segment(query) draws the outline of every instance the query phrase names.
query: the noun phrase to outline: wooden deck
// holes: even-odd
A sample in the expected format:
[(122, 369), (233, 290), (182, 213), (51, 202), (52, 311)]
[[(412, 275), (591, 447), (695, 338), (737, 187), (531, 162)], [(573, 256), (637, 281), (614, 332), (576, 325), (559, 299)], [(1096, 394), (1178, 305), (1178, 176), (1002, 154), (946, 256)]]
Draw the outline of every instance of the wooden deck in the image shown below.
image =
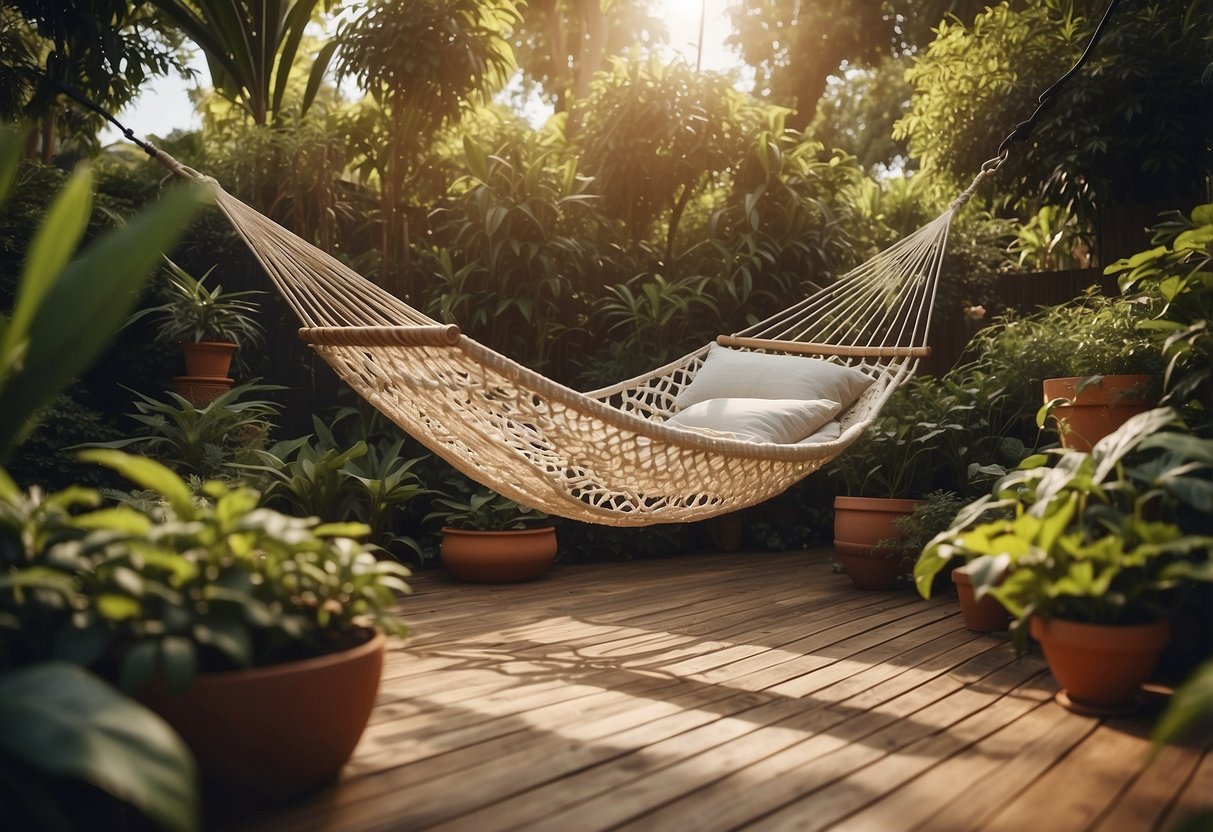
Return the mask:
[(805, 553), (686, 556), (667, 560), (556, 567), (542, 582), (509, 586), (457, 585), (438, 571), (418, 576), (406, 608), (414, 634), (391, 652), (373, 721), (339, 782), (302, 804), (248, 824), (253, 830), (600, 830), (931, 830), (1095, 830), (1115, 832), (1173, 828), (1184, 815), (1213, 802), (1213, 756), (1206, 747), (1169, 748), (1144, 770), (1149, 718), (1100, 720), (1070, 714), (1052, 701), (1055, 685), (1039, 657), (1016, 658), (1005, 638), (973, 635), (962, 628), (954, 599), (925, 602), (907, 592), (862, 592), (831, 570), (829, 551)]

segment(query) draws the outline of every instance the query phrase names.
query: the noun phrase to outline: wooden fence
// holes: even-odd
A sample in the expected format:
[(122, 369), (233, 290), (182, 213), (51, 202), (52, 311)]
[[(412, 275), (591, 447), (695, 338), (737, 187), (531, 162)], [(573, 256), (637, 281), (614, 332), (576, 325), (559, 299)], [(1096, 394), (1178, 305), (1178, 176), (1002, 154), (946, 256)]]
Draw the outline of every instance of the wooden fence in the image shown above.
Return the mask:
[(940, 376), (956, 364), (973, 334), (996, 316), (1009, 313), (1028, 314), (1042, 307), (1061, 304), (1080, 296), (1094, 284), (1106, 295), (1119, 294), (1115, 279), (1104, 276), (1100, 267), (1065, 271), (1022, 273), (998, 275), (995, 280), (983, 320), (971, 320), (966, 318), (962, 309), (936, 308), (930, 339), (933, 354), (920, 365), (920, 372)]

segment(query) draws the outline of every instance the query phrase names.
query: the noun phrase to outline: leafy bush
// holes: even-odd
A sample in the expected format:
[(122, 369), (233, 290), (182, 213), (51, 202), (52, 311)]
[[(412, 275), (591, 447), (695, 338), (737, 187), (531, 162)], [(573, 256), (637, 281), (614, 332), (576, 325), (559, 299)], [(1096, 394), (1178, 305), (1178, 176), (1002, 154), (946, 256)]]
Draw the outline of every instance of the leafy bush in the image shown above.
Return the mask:
[(1138, 327), (1166, 338), (1163, 347), (1166, 359), (1166, 402), (1183, 409), (1190, 422), (1205, 436), (1213, 435), (1213, 327), (1210, 323), (1213, 319), (1213, 204), (1196, 207), (1189, 219), (1176, 214), (1155, 228), (1156, 247), (1115, 263), (1106, 269), (1107, 273), (1120, 275), (1121, 289), (1146, 306), (1145, 318)]
[(118, 449), (137, 448), (167, 464), (181, 475), (209, 479), (234, 476), (233, 466), (251, 461), (250, 455), (263, 444), (275, 418), (280, 415), (279, 405), (264, 399), (242, 399), (248, 394), (272, 392), (283, 388), (251, 382), (233, 387), (203, 406), (197, 407), (176, 393), (167, 392), (168, 400), (162, 400), (137, 392), (136, 413), (129, 414), (146, 431), (142, 435), (106, 442), (87, 443), (89, 447)]
[[(1069, 206), (1087, 226), (1096, 208), (1116, 203), (1144, 203), (1199, 194), (1213, 116), (1203, 78), (1208, 62), (1206, 15), (1200, 12), (1202, 0), (1166, 2), (1121, 7), (1087, 67), (1063, 90), (1035, 127), (1034, 141), (1017, 143), (999, 173), (1002, 192), (1018, 203), (1041, 199), (1048, 204)], [(1033, 112), (1037, 98), (1079, 54), (1091, 36), (1103, 6), (1069, 0), (1038, 0), (1030, 3), (1001, 3), (990, 6), (967, 26), (960, 20), (943, 20), (931, 44), (907, 74), (915, 89), (909, 114), (896, 126), (895, 138), (908, 138), (910, 151), (931, 180), (949, 190), (972, 177), (984, 160), (992, 156), (1011, 125)]]
[(549, 524), (547, 514), (537, 510), (526, 508), (507, 498), (487, 490), (479, 490), (462, 497), (456, 495), (434, 498), (433, 503), (436, 508), (426, 517), (426, 521), (439, 520), (442, 525), (462, 529), (482, 531), (501, 531), (525, 529)]
[[(1117, 431), (1097, 443), (1091, 453), (1059, 451), (1051, 468), (1045, 455), (1032, 457), (996, 484), (992, 493), (963, 509), (949, 530), (932, 540), (915, 567), (915, 580), (921, 593), (928, 596), (934, 576), (956, 557), (968, 562), (977, 595), (992, 594), (1022, 623), (1034, 615), (1108, 624), (1138, 623), (1157, 615), (1175, 599), (1169, 592), (1191, 580), (1213, 580), (1208, 554), (1213, 544), (1213, 441), (1190, 436), (1172, 409), (1159, 409), (1133, 417)], [(1016, 631), (1022, 643), (1027, 628), (1020, 626)]]
[(77, 488), (51, 495), (7, 493), (0, 507), (6, 578), (0, 606), (4, 613), (0, 655), (22, 661), (56, 656), (101, 669), (117, 657), (115, 676), (124, 688), (133, 691), (157, 674), (173, 685), (186, 685), (195, 672), (272, 664), (331, 652), (357, 641), (368, 625), (399, 636), (405, 628), (393, 609), (408, 570), (392, 561), (381, 561), (351, 537), (363, 537), (369, 529), (359, 524), (323, 524), (315, 518), (293, 518), (259, 506), (260, 495), (251, 489), (209, 480), (196, 498), (186, 483), (160, 463), (110, 450), (91, 450), (82, 456), (119, 472), (137, 486), (154, 492), (161, 499), (144, 511), (129, 504), (104, 506), (97, 492)]
[[(393, 551), (401, 547), (420, 555), (420, 547), (412, 536), (397, 534), (397, 528), (410, 502), (429, 491), (414, 469), (424, 458), (402, 459), (404, 439), (359, 439), (350, 444), (343, 443), (334, 436), (334, 428), (313, 416), (314, 435), (276, 442), (267, 449), (251, 449), (249, 461), (236, 465), (262, 489), (265, 504), (303, 515), (318, 517), (329, 522), (361, 522), (367, 525), (373, 543)], [(345, 411), (334, 423), (344, 420), (353, 411)]]

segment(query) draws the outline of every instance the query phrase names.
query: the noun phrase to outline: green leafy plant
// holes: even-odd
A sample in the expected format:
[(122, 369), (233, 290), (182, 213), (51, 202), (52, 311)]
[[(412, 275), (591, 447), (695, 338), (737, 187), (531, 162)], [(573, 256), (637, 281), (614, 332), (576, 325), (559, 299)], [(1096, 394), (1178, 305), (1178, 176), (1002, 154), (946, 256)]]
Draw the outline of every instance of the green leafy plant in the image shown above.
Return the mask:
[(1167, 403), (1184, 408), (1184, 412), (1205, 436), (1213, 432), (1213, 307), (1213, 205), (1206, 204), (1195, 208), (1189, 218), (1174, 214), (1154, 228), (1156, 247), (1110, 265), (1105, 271), (1119, 276), (1121, 289), (1146, 307), (1146, 318), (1138, 326), (1165, 338), (1163, 349), (1167, 362), (1165, 380)]
[(414, 469), (424, 458), (404, 459), (402, 455), (404, 440), (398, 439), (386, 445), (369, 444), (366, 455), (349, 460), (341, 471), (361, 487), (357, 492), (361, 503), (357, 516), (370, 527), (371, 540), (386, 548), (400, 544), (420, 555), (420, 548), (414, 538), (396, 533), (394, 524), (400, 509), (409, 505), (417, 498), (430, 492)]
[[(1162, 408), (1136, 416), (1096, 445), (1091, 453), (1057, 452), (1054, 466), (1046, 466), (1047, 454), (1032, 457), (996, 484), (992, 493), (961, 510), (951, 528), (933, 539), (915, 565), (915, 580), (920, 593), (929, 597), (934, 576), (956, 558), (968, 563), (978, 597), (991, 593), (1020, 623), (1035, 615), (1106, 624), (1137, 623), (1159, 614), (1170, 599), (1168, 592), (1196, 579), (1211, 579), (1208, 560), (1213, 534), (1209, 519), (1213, 510), (1213, 441), (1190, 436), (1171, 409)], [(1018, 626), (1015, 632), (1022, 645), (1026, 628)]]
[(953, 492), (938, 490), (926, 495), (923, 503), (917, 506), (910, 515), (894, 519), (893, 523), (903, 533), (898, 539), (880, 541), (877, 547), (896, 549), (908, 557), (916, 558), (930, 541), (951, 526), (958, 513), (970, 501)]
[[(257, 125), (277, 120), (285, 107), (289, 78), (306, 29), (320, 0), (236, 0), (200, 0), (186, 3), (181, 0), (154, 0), (153, 4), (204, 52), (211, 71), (213, 85), (224, 96), (240, 105)], [(321, 50), (313, 63), (300, 109), (305, 113), (315, 97), (336, 45)]]
[(1045, 205), (1027, 223), (1019, 227), (1007, 251), (1016, 258), (1019, 268), (1030, 268), (1040, 271), (1053, 271), (1075, 266), (1075, 252), (1080, 249), (1081, 239), (1075, 218), (1057, 206)]
[(426, 516), (425, 521), (438, 520), (442, 525), (462, 529), (482, 531), (496, 531), (515, 530), (547, 525), (549, 520), (546, 514), (538, 510), (525, 508), (505, 497), (486, 490), (480, 490), (467, 495), (451, 495), (435, 498), (433, 504), (440, 507), (433, 510)]
[(366, 546), (353, 540), (370, 531), (362, 524), (324, 524), (316, 518), (294, 518), (260, 507), (260, 495), (252, 489), (209, 480), (196, 497), (184, 480), (156, 461), (99, 448), (81, 453), (85, 459), (113, 469), (140, 488), (154, 492), (161, 500), (143, 511), (131, 504), (103, 505), (97, 492), (78, 488), (40, 499), (36, 494), (3, 503), (10, 557), (15, 547), (23, 562), (11, 569), (0, 608), (16, 620), (42, 620), (48, 631), (42, 644), (30, 643), (27, 633), (14, 633), (16, 648), (29, 655), (45, 649), (89, 667), (117, 661), (115, 675), (123, 688), (134, 691), (158, 674), (170, 685), (186, 685), (196, 672), (260, 666), (325, 654), (365, 640), (371, 627), (399, 636), (406, 630), (394, 608), (409, 570), (394, 562), (378, 560)]
[(198, 279), (166, 257), (167, 278), (161, 292), (163, 299), (161, 304), (142, 310), (133, 317), (132, 321), (147, 315), (155, 316), (158, 321), (157, 339), (169, 343), (217, 341), (249, 346), (258, 344), (265, 332), (255, 316), (259, 313), (259, 305), (248, 298), (264, 293), (253, 290), (225, 292), (220, 284), (210, 288), (205, 283), (214, 266)]
[(202, 407), (197, 407), (178, 394), (167, 391), (167, 399), (159, 399), (136, 392), (136, 412), (130, 415), (146, 431), (141, 435), (104, 443), (92, 443), (86, 447), (118, 449), (135, 448), (164, 462), (181, 475), (205, 478), (234, 477), (233, 466), (249, 462), (258, 451), (281, 409), (270, 400), (243, 398), (251, 394), (272, 392), (283, 388), (251, 382), (233, 387)]
[(326, 427), (313, 416), (314, 427), (320, 440), (307, 436), (277, 442), (267, 449), (254, 451), (255, 462), (241, 465), (244, 471), (260, 473), (264, 500), (270, 505), (275, 505), (301, 514), (319, 517), (332, 521), (346, 518), (353, 511), (355, 503), (353, 484), (341, 471), (346, 463), (367, 453), (367, 445), (362, 440), (345, 449), (337, 447)]
[(1161, 374), (1164, 367), (1162, 338), (1140, 327), (1149, 319), (1149, 307), (1144, 303), (1124, 298), (1107, 298), (1093, 288), (1076, 301), (1048, 308), (1025, 318), (1004, 320), (978, 334), (969, 348), (979, 366), (1006, 377), (1009, 388), (1027, 400), (1039, 400), (1039, 382), (1046, 378), (1077, 377), (1116, 374)]
[(948, 451), (959, 445), (969, 407), (956, 397), (943, 395), (942, 384), (925, 376), (899, 388), (882, 409), (881, 414), (863, 437), (837, 458), (828, 472), (840, 481), (847, 496), (901, 498), (921, 498), (941, 484), (937, 478)]
[(359, 439), (347, 445), (335, 438), (334, 428), (313, 416), (313, 435), (278, 442), (267, 449), (252, 449), (250, 461), (235, 466), (257, 479), (265, 504), (332, 522), (357, 521), (366, 523), (370, 529), (371, 541), (387, 549), (399, 545), (420, 554), (419, 546), (411, 536), (396, 534), (395, 525), (400, 511), (416, 498), (429, 492), (414, 469), (423, 458), (402, 459), (403, 438), (392, 441)]

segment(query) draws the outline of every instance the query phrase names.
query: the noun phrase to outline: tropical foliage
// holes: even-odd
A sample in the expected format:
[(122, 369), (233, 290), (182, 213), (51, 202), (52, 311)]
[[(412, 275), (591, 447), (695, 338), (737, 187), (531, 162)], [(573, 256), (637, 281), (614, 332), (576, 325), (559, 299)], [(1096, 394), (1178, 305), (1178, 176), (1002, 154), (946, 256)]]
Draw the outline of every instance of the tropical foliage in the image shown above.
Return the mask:
[[(1147, 2), (1119, 9), (1087, 68), (1058, 94), (1058, 99), (1043, 112), (1030, 141), (1014, 145), (999, 174), (1002, 200), (1010, 206), (1039, 208), (1040, 201), (1063, 208), (1089, 223), (1095, 210), (1119, 203), (1151, 203), (1163, 199), (1195, 199), (1199, 190), (1191, 176), (1191, 165), (1207, 165), (1212, 108), (1203, 79), (1209, 61), (1201, 0)], [(897, 136), (904, 138), (922, 170), (948, 188), (968, 180), (1010, 130), (1009, 125), (1027, 118), (1036, 108), (1036, 98), (1080, 56), (1105, 6), (1081, 0), (1040, 0), (1025, 4), (998, 3), (977, 15), (970, 26), (963, 20), (943, 20), (933, 41), (908, 73), (915, 89), (910, 111), (898, 125)]]

